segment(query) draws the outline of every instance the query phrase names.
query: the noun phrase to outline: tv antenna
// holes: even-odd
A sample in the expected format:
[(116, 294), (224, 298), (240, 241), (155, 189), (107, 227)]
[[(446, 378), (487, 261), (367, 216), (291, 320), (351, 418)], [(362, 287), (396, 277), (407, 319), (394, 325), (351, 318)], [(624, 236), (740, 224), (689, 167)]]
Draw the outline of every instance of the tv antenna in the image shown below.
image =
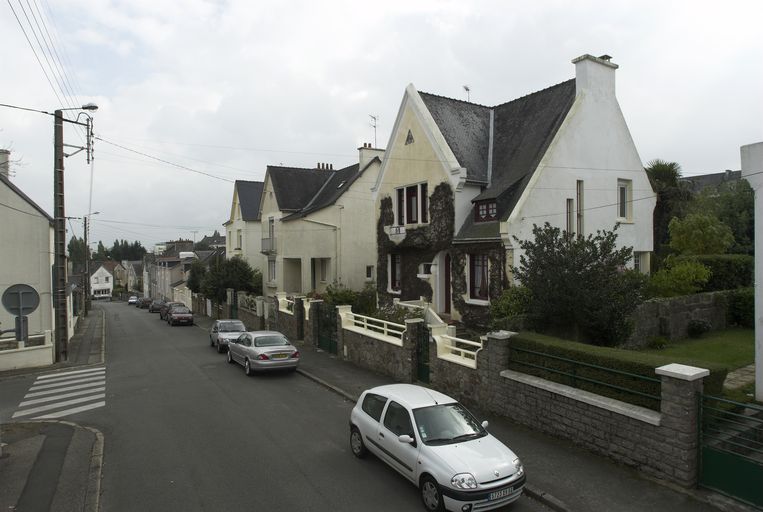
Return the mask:
[(470, 86), (468, 85), (463, 85), (463, 88), (466, 93), (468, 103), (470, 100)]
[(374, 130), (374, 148), (378, 147), (377, 146), (377, 127), (379, 116), (380, 115), (370, 115), (369, 113), (369, 117), (373, 120), (372, 121), (369, 126), (372, 126)]

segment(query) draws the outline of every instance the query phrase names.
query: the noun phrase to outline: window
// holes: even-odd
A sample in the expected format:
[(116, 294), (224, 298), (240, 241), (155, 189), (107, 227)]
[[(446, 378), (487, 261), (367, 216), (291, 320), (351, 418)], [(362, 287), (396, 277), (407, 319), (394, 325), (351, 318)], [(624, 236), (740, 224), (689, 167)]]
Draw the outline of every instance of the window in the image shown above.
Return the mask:
[(242, 247), (242, 230), (238, 229), (240, 230), (237, 230), (237, 249), (241, 249)]
[(375, 420), (380, 421), (384, 406), (388, 400), (384, 397), (373, 393), (368, 393), (364, 398), (361, 406), (362, 410)]
[(99, 279), (98, 277), (94, 277), (94, 283), (97, 284), (99, 283)]
[(319, 278), (321, 282), (326, 282), (328, 279), (329, 269), (329, 265), (330, 259), (326, 258), (321, 258), (323, 259), (319, 259)]
[(401, 254), (390, 254), (389, 257), (389, 289), (394, 292), (400, 292), (401, 286)]
[(413, 438), (413, 430), (412, 425), (408, 411), (401, 405), (391, 400), (387, 408), (384, 419), (384, 426), (397, 436), (404, 435), (409, 435)]
[(578, 180), (576, 183), (576, 203), (577, 207), (576, 218), (576, 231), (580, 236), (584, 235), (583, 214), (584, 209), (583, 196), (584, 189), (582, 180)]
[(105, 284), (106, 283), (109, 283), (110, 281), (110, 279), (107, 275), (104, 279)]
[(566, 201), (566, 231), (568, 236), (574, 234), (574, 200), (569, 197)]
[(483, 222), (495, 220), (497, 219), (497, 206), (495, 200), (489, 200), (487, 201), (480, 201), (475, 204), (475, 222)]
[(370, 281), (373, 280), (374, 265), (369, 265), (367, 266), (366, 267), (366, 280)]
[(273, 239), (274, 237), (274, 233), (275, 229), (274, 224), (274, 217), (269, 217), (268, 222), (268, 238)]
[(233, 238), (233, 234), (232, 230), (229, 230), (228, 232), (228, 236), (227, 240), (229, 247), (230, 250), (232, 250)]
[(428, 188), (426, 183), (418, 184), (396, 189), (395, 197), (396, 199), (396, 220), (395, 224), (399, 226), (409, 224), (428, 223)]
[(617, 185), (617, 218), (632, 221), (632, 181), (619, 179)]
[(268, 281), (273, 282), (276, 280), (276, 261), (274, 260), (268, 260)]
[(634, 270), (644, 274), (650, 274), (650, 266), (649, 253), (645, 252), (633, 251), (633, 262)]
[(488, 256), (485, 254), (469, 254), (469, 273), (470, 299), (487, 300), (488, 298), (489, 279), (488, 268)]

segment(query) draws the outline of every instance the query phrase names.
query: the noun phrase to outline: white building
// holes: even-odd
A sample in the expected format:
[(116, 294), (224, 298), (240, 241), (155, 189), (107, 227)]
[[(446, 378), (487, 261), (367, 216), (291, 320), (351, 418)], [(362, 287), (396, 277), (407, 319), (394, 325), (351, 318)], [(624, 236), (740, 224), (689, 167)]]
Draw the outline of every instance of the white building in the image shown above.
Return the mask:
[(111, 299), (114, 286), (114, 276), (112, 272), (107, 269), (106, 265), (100, 264), (90, 276), (90, 286), (92, 298), (96, 300), (101, 299)]
[(252, 268), (264, 273), (265, 269), (263, 257), (261, 253), (262, 233), (260, 218), (260, 205), (263, 186), (263, 182), (238, 180), (234, 183), (234, 188), (229, 220), (223, 224), (226, 230), (226, 255), (228, 259), (239, 256), (249, 263)]

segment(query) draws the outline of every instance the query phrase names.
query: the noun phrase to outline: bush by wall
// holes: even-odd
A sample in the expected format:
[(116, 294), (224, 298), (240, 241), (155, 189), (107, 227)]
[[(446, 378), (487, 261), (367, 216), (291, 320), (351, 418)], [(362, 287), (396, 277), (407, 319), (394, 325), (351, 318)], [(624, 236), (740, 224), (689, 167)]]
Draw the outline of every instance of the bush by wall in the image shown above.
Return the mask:
[(740, 288), (729, 293), (728, 307), (729, 305), (728, 315), (730, 322), (737, 325), (748, 328), (754, 328), (754, 304), (755, 300), (754, 293), (754, 288)]
[[(632, 393), (627, 390), (654, 396), (660, 396), (660, 383), (643, 380), (615, 372), (623, 372), (656, 379), (655, 368), (675, 362), (710, 369), (710, 374), (705, 380), (704, 392), (713, 395), (720, 395), (727, 372), (725, 367), (686, 359), (677, 361), (672, 358), (607, 347), (602, 347), (578, 343), (529, 332), (523, 332), (511, 339), (511, 348), (508, 365), (510, 369), (560, 383), (625, 402), (659, 411), (659, 401)], [(553, 356), (594, 366), (585, 366), (549, 357)], [(597, 384), (586, 379), (602, 382), (608, 385)], [(526, 352), (514, 349), (528, 350), (534, 353)]]
[(754, 265), (754, 257), (750, 255), (736, 254), (723, 254), (721, 255), (708, 255), (680, 256), (674, 259), (676, 262), (685, 261), (695, 261), (705, 266), (711, 271), (711, 275), (709, 279), (703, 286), (702, 291), (708, 291), (725, 290), (746, 287), (753, 285)]

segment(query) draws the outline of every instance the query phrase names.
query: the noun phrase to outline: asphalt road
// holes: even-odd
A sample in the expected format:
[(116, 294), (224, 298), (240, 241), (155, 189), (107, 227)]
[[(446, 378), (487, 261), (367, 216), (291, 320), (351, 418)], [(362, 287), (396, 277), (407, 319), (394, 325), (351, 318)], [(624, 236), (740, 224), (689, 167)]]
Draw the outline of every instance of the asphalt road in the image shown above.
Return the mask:
[[(106, 406), (78, 414), (68, 419), (100, 429), (106, 437), (101, 503), (103, 512), (134, 510), (232, 511), (237, 510), (330, 511), (358, 511), (423, 510), (416, 487), (372, 456), (362, 461), (353, 457), (348, 446), (348, 417), (353, 404), (297, 373), (281, 373), (246, 378), (241, 367), (228, 365), (224, 356), (211, 349), (206, 332), (196, 327), (170, 327), (155, 315), (122, 303), (102, 304), (106, 312)], [(517, 512), (548, 510), (538, 503), (525, 497), (505, 509)]]

